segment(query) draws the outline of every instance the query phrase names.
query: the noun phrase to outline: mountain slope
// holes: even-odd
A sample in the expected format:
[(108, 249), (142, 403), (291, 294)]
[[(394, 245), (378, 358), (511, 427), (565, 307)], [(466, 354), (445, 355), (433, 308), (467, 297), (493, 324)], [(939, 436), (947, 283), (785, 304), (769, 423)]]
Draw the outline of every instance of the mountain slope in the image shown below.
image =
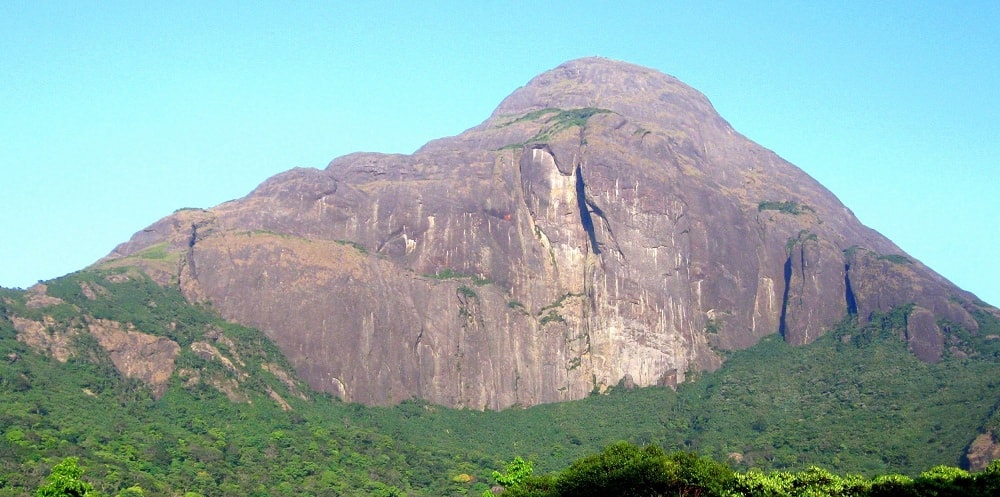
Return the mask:
[[(84, 270), (24, 291), (0, 288), (0, 496), (29, 494), (44, 478), (44, 471), (65, 456), (78, 456), (95, 486), (110, 495), (138, 483), (150, 495), (175, 495), (191, 491), (207, 495), (284, 495), (293, 492), (321, 495), (483, 495), (493, 470), (517, 454), (536, 462), (539, 472), (553, 470), (619, 440), (696, 451), (740, 468), (803, 469), (815, 464), (841, 472), (917, 474), (939, 464), (985, 467), (995, 452), (999, 402), (995, 395), (1000, 364), (1000, 320), (979, 312), (981, 336), (954, 329), (958, 341), (934, 365), (922, 362), (906, 349), (906, 306), (888, 314), (877, 313), (865, 328), (849, 319), (809, 345), (791, 347), (772, 335), (747, 350), (730, 353), (723, 367), (677, 387), (634, 389), (625, 381), (603, 396), (497, 412), (446, 408), (415, 399), (390, 407), (365, 407), (318, 395), (296, 380), (280, 352), (260, 332), (222, 321), (211, 308), (186, 303), (177, 289), (158, 286), (135, 270)], [(160, 350), (177, 351), (172, 360), (157, 360), (162, 354)], [(164, 389), (153, 379), (167, 376)], [(157, 342), (175, 346), (148, 348)]]
[(444, 405), (492, 409), (576, 399), (624, 380), (639, 385), (678, 385), (687, 373), (719, 368), (727, 350), (744, 348), (775, 332), (792, 344), (811, 343), (851, 313), (862, 318), (908, 305), (905, 337), (911, 352), (926, 362), (938, 361), (947, 351), (952, 327), (977, 333), (976, 312), (996, 312), (861, 224), (845, 206), (804, 172), (735, 132), (701, 94), (673, 78), (643, 67), (602, 59), (574, 60), (539, 76), (504, 100), (484, 123), (457, 136), (433, 141), (411, 155), (353, 154), (333, 160), (325, 170), (295, 169), (270, 178), (246, 197), (205, 210), (181, 210), (138, 233), (100, 262), (102, 267), (140, 266), (163, 285), (176, 285), (190, 301), (211, 303), (225, 318), (266, 331), (310, 386), (362, 404), (388, 404), (416, 397)]
[(422, 451), (373, 430), (356, 408), (317, 394), (297, 379), (278, 349), (259, 331), (225, 322), (210, 308), (187, 303), (177, 289), (161, 287), (135, 270), (83, 271), (55, 279), (26, 291), (0, 289), (0, 496), (33, 495), (49, 468), (65, 457), (78, 457), (100, 495), (136, 495), (122, 490), (138, 484), (150, 496), (203, 495), (441, 495), (448, 481), (437, 481), (432, 468), (444, 458), (433, 447)]

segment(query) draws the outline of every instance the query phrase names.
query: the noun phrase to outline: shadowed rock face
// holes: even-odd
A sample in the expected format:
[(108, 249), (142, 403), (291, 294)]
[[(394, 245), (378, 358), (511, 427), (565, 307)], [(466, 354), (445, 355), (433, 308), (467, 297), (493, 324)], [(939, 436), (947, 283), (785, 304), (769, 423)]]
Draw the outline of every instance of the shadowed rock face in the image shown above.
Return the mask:
[[(179, 285), (191, 300), (208, 300), (227, 318), (265, 330), (312, 386), (364, 404), (387, 404), (416, 396), (445, 405), (492, 409), (579, 398), (628, 378), (634, 385), (674, 384), (689, 371), (715, 369), (722, 361), (716, 350), (748, 347), (767, 334), (781, 333), (790, 344), (810, 343), (852, 311), (862, 318), (906, 304), (914, 305), (906, 334), (916, 355), (930, 362), (940, 358), (944, 341), (938, 322), (943, 319), (977, 330), (969, 311), (976, 300), (864, 225), (828, 191), (796, 167), (735, 132), (701, 94), (670, 76), (622, 62), (590, 58), (572, 61), (539, 76), (509, 96), (484, 123), (457, 136), (432, 141), (412, 155), (354, 154), (334, 159), (325, 170), (295, 169), (268, 179), (247, 197), (209, 209), (180, 211), (147, 228), (116, 249), (103, 263), (141, 265), (162, 283)], [(165, 243), (169, 251), (181, 254), (176, 265), (132, 256)]]

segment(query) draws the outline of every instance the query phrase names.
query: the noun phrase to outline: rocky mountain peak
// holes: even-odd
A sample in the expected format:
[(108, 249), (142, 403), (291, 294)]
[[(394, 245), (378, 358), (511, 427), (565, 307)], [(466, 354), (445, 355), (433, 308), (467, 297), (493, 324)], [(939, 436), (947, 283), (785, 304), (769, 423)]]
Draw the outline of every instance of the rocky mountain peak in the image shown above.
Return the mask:
[(632, 64), (599, 57), (589, 57), (570, 61), (541, 74), (503, 100), (494, 112), (493, 117), (519, 114), (546, 108), (596, 108), (607, 109), (637, 121), (668, 125), (672, 122), (685, 117), (698, 122), (721, 120), (706, 97), (694, 89), (673, 77), (651, 69)]
[(995, 312), (860, 223), (838, 199), (800, 169), (733, 131), (701, 94), (668, 75), (630, 64), (593, 57), (568, 62), (535, 78), (508, 97), (484, 123), (457, 136), (431, 142), (412, 155), (354, 154), (337, 158), (324, 170), (296, 169), (271, 177), (249, 196), (203, 211), (180, 211), (150, 226), (116, 249), (103, 264), (142, 267), (164, 285), (178, 285), (190, 300), (211, 302), (226, 318), (266, 331), (311, 386), (359, 403), (384, 404), (417, 397), (452, 406), (494, 408), (576, 399), (628, 380), (634, 385), (677, 385), (687, 372), (714, 369), (723, 362), (722, 350), (747, 347), (776, 332), (795, 345), (816, 340), (848, 315), (863, 320), (901, 307), (908, 312), (906, 339), (917, 357), (936, 362), (951, 344), (949, 329), (977, 330), (975, 312)]

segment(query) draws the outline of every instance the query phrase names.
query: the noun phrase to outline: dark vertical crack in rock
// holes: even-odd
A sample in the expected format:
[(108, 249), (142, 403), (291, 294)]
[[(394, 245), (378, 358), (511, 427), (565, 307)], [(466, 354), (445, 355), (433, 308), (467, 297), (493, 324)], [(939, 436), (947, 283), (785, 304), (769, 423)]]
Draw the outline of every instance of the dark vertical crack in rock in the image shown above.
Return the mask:
[(191, 279), (196, 280), (197, 278), (197, 273), (194, 255), (194, 249), (198, 236), (198, 224), (191, 224), (191, 235), (188, 244), (187, 256), (186, 257), (190, 269)]
[(591, 248), (594, 254), (601, 254), (596, 236), (594, 224), (591, 215), (591, 206), (589, 206), (585, 196), (585, 183), (582, 174), (581, 167), (577, 166), (575, 171), (576, 177), (576, 192), (578, 207), (580, 212), (581, 222), (584, 229), (588, 234), (590, 242)]
[(624, 255), (615, 237), (614, 233), (608, 220), (601, 209), (590, 199), (585, 197), (586, 204), (589, 208), (591, 213), (598, 216), (602, 223), (605, 230), (606, 230), (609, 243), (621, 259), (624, 259)]
[(849, 315), (857, 315), (858, 311), (856, 299), (850, 279), (850, 264), (845, 262), (844, 268), (845, 296), (847, 310)]
[(784, 265), (784, 286), (781, 310), (779, 320), (779, 334), (784, 338), (786, 335), (786, 319), (788, 307), (790, 289), (790, 285), (792, 273), (792, 255), (789, 253)]

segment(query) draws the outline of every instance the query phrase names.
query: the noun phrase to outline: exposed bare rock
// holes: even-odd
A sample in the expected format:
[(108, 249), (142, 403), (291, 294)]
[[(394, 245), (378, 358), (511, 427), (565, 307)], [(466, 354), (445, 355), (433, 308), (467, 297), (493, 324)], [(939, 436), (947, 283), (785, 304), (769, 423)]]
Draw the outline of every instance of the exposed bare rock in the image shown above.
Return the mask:
[[(229, 357), (213, 344), (206, 341), (196, 341), (191, 344), (190, 348), (196, 355), (205, 360), (218, 362), (228, 371), (228, 375), (221, 375), (217, 374), (206, 377), (200, 372), (186, 369), (178, 373), (186, 379), (185, 386), (189, 387), (202, 382), (211, 386), (227, 396), (232, 402), (250, 402), (250, 398), (247, 393), (241, 390), (241, 382), (249, 377), (245, 363), (236, 352), (236, 344), (229, 338), (222, 334), (221, 330), (216, 329), (207, 331), (206, 337), (226, 346)], [(308, 400), (307, 396), (300, 390), (296, 382), (289, 373), (276, 364), (266, 364), (261, 365), (263, 369), (275, 375), (289, 390), (294, 395), (303, 400)], [(291, 405), (270, 387), (266, 387), (267, 394), (284, 410), (292, 410)]]
[(276, 364), (266, 363), (262, 365), (263, 369), (276, 376), (286, 387), (294, 395), (302, 400), (308, 400), (308, 398), (300, 389), (297, 383), (290, 374), (278, 365)]
[(969, 468), (972, 471), (979, 471), (984, 469), (993, 461), (1000, 459), (1000, 443), (992, 432), (987, 432), (976, 437), (970, 445), (967, 450), (965, 458)]
[(201, 381), (201, 375), (197, 370), (188, 368), (179, 368), (176, 373), (180, 379), (184, 380), (183, 386), (186, 388), (192, 388), (198, 385)]
[(292, 409), (291, 405), (280, 396), (279, 394), (269, 387), (268, 386), (267, 390), (269, 397), (273, 400), (280, 406), (282, 410), (287, 411), (291, 411)]
[[(174, 342), (166, 338), (150, 335), (113, 321), (94, 319), (88, 321), (86, 327), (89, 332), (108, 353), (111, 360), (117, 370), (126, 377), (139, 379), (149, 386), (154, 396), (159, 397), (164, 393), (169, 379), (175, 368), (174, 360), (179, 351), (179, 346)], [(54, 319), (47, 316), (41, 322), (14, 316), (10, 316), (18, 335), (17, 339), (40, 352), (51, 356), (60, 362), (65, 362), (76, 353), (74, 339), (83, 330), (58, 326)]]
[(244, 392), (240, 391), (240, 386), (238, 381), (233, 378), (214, 377), (209, 379), (205, 380), (208, 384), (225, 395), (231, 402), (238, 403), (249, 403), (250, 399)]
[(75, 329), (65, 329), (57, 328), (55, 321), (47, 316), (40, 322), (11, 315), (11, 320), (17, 333), (16, 339), (30, 346), (38, 352), (52, 356), (58, 361), (64, 363), (74, 354), (72, 339), (80, 331)]
[(245, 363), (237, 351), (236, 343), (231, 339), (222, 333), (222, 330), (214, 329), (205, 334), (216, 342), (224, 346), (234, 362), (241, 368), (245, 368), (246, 364)]
[(937, 318), (934, 313), (927, 309), (918, 306), (913, 308), (908, 317), (906, 335), (910, 349), (919, 358), (928, 362), (937, 362), (941, 357), (944, 346), (944, 338), (936, 322)]
[[(126, 377), (139, 379), (149, 386), (154, 396), (160, 397), (165, 391), (169, 379), (175, 368), (174, 360), (179, 352), (180, 346), (169, 339), (144, 333), (117, 322), (99, 319), (87, 320), (86, 329), (108, 353), (111, 360), (117, 370)], [(25, 343), (40, 352), (50, 355), (60, 362), (65, 362), (76, 353), (73, 340), (81, 331), (80, 329), (59, 327), (53, 319), (46, 316), (41, 322), (22, 318), (15, 316), (10, 316), (17, 333), (17, 339)]]
[(165, 393), (169, 380), (175, 368), (175, 359), (180, 351), (180, 346), (171, 340), (138, 331), (131, 327), (114, 321), (95, 319), (88, 322), (88, 329), (98, 342), (108, 353), (116, 369), (125, 377), (139, 379), (149, 386), (154, 396), (159, 397)]
[(64, 303), (64, 301), (58, 298), (47, 295), (47, 285), (39, 283), (29, 288), (26, 292), (26, 296), (27, 298), (25, 304), (28, 308), (36, 309)]
[(635, 389), (635, 385), (634, 380), (630, 374), (626, 374), (623, 379), (622, 384), (623, 388), (627, 390), (631, 390)]
[(91, 300), (95, 300), (107, 293), (107, 290), (103, 287), (99, 285), (92, 285), (86, 282), (81, 282), (80, 285), (83, 295), (87, 298)]
[(177, 285), (191, 301), (208, 301), (227, 318), (265, 330), (310, 386), (364, 404), (395, 403), (415, 396), (446, 405), (492, 409), (580, 398), (630, 377), (635, 385), (676, 385), (689, 371), (717, 369), (723, 358), (716, 350), (744, 348), (775, 332), (793, 344), (811, 343), (851, 312), (864, 319), (899, 306), (913, 305), (906, 336), (916, 356), (932, 362), (942, 354), (941, 319), (977, 331), (970, 312), (977, 300), (910, 257), (886, 238), (861, 224), (836, 197), (795, 166), (735, 132), (700, 93), (669, 76), (641, 67), (604, 59), (574, 60), (539, 76), (509, 96), (484, 123), (457, 136), (432, 141), (411, 155), (360, 153), (337, 158), (323, 170), (296, 168), (268, 179), (248, 196), (207, 210), (184, 210), (162, 219), (114, 250), (102, 264), (141, 266), (162, 284)]
[(846, 275), (859, 315), (865, 317), (875, 312), (887, 312), (898, 306), (915, 304), (908, 319), (906, 337), (914, 353), (923, 360), (933, 362), (939, 360), (943, 351), (944, 338), (937, 324), (938, 319), (958, 324), (971, 331), (978, 331), (978, 324), (966, 308), (976, 298), (969, 293), (959, 290), (918, 261), (903, 255), (883, 255), (870, 250), (853, 247), (847, 249), (846, 261), (847, 267)]
[(184, 381), (183, 386), (186, 388), (193, 388), (201, 384), (208, 385), (222, 393), (232, 402), (241, 403), (250, 403), (250, 398), (246, 393), (240, 390), (240, 385), (237, 379), (223, 375), (215, 374), (203, 375), (201, 371), (195, 369), (185, 368), (177, 369), (177, 376)]
[(219, 362), (228, 370), (240, 379), (245, 379), (248, 373), (238, 368), (230, 359), (225, 356), (214, 346), (206, 342), (200, 341), (196, 341), (191, 344), (190, 348), (194, 353), (203, 359), (211, 361), (214, 360)]

